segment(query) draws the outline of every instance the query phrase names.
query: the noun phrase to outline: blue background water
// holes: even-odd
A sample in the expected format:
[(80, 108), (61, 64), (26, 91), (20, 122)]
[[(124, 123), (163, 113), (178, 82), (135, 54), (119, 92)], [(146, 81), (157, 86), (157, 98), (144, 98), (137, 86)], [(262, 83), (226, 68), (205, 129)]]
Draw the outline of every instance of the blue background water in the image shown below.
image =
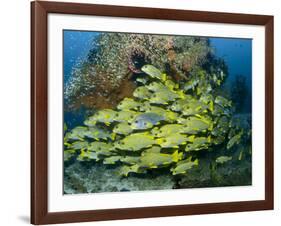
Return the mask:
[(80, 62), (84, 60), (88, 53), (91, 48), (92, 48), (94, 39), (100, 34), (97, 32), (80, 31), (64, 30), (63, 34), (64, 48), (63, 47), (64, 55), (64, 79), (65, 83), (68, 81), (71, 75), (72, 70), (79, 65)]
[[(225, 61), (228, 68), (228, 76), (224, 85), (226, 90), (230, 88), (234, 81), (236, 76), (241, 75), (246, 76), (246, 84), (249, 91), (247, 96), (244, 97), (247, 103), (251, 103), (252, 75), (252, 39), (224, 38), (209, 38), (210, 44), (214, 49), (214, 54), (219, 57)], [(94, 41), (100, 33), (98, 32), (82, 31), (64, 30), (64, 51), (64, 83), (68, 83), (67, 82), (71, 76), (72, 70), (78, 66), (80, 62), (86, 58), (89, 51), (91, 49), (96, 45)], [(79, 121), (83, 120), (83, 111), (73, 113), (71, 112), (65, 113), (65, 119), (72, 124), (80, 123)], [(251, 112), (251, 106), (246, 106), (246, 111)], [(75, 120), (78, 120), (76, 123)], [(76, 114), (80, 114), (80, 116)]]
[(233, 82), (233, 81), (237, 75), (244, 75), (247, 80), (247, 84), (251, 89), (252, 63), (252, 39), (226, 38), (209, 38), (211, 46), (214, 47), (215, 55), (221, 58), (227, 63), (228, 69), (229, 74), (226, 82), (229, 83)]
[(226, 80), (224, 85), (224, 89), (226, 92), (232, 89), (235, 84), (236, 77), (241, 75), (245, 77), (246, 81), (246, 91), (240, 98), (244, 98), (243, 104), (239, 107), (238, 111), (245, 113), (251, 113), (252, 109), (252, 39), (225, 38), (209, 38), (210, 44), (213, 48), (216, 56), (222, 58), (225, 62), (228, 68), (228, 76)]

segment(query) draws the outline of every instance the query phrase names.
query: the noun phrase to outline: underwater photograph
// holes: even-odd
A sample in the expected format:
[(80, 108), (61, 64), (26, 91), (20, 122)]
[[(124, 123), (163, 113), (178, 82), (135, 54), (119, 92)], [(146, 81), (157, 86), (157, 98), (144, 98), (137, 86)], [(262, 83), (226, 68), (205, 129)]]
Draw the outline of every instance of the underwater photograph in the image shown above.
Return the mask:
[(63, 169), (64, 173), (63, 190), (64, 194), (71, 194), (138, 191), (202, 188), (234, 186), (252, 186), (252, 39), (152, 34), (122, 33), (71, 30), (63, 30), (63, 83), (64, 121), (63, 130), (64, 138)]

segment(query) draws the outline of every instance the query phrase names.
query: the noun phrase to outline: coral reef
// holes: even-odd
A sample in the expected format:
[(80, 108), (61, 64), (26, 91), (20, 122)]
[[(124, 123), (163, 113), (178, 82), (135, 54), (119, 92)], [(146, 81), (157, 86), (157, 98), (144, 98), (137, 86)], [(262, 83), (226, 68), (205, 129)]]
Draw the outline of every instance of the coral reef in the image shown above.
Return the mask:
[(64, 193), (68, 194), (87, 193), (110, 192), (137, 191), (153, 190), (166, 189), (172, 189), (174, 185), (173, 177), (169, 174), (155, 175), (149, 175), (145, 177), (126, 177), (126, 178), (119, 176), (116, 172), (120, 169), (116, 168), (109, 168), (101, 164), (96, 163), (78, 162), (65, 166), (64, 177)]
[(211, 54), (211, 49), (209, 46), (207, 38), (200, 38), (181, 36), (156, 35), (140, 34), (112, 33), (101, 33), (93, 42), (93, 46), (87, 58), (73, 73), (70, 80), (65, 87), (64, 91), (65, 103), (65, 110), (71, 110), (78, 109), (82, 106), (89, 108), (101, 109), (106, 108), (113, 108), (125, 97), (130, 97), (136, 87), (134, 80), (134, 75), (141, 73), (141, 67), (146, 64), (151, 64), (163, 71), (165, 71), (177, 81), (184, 80), (190, 80), (189, 77), (196, 68), (206, 63), (207, 59)]
[(114, 167), (118, 175), (114, 180), (123, 177), (133, 178), (137, 176), (153, 174), (159, 172), (172, 175), (176, 178), (186, 178), (178, 183), (183, 187), (187, 185), (183, 181), (191, 180), (188, 175), (196, 175), (198, 170), (201, 177), (200, 181), (205, 182), (204, 177), (209, 178), (218, 185), (222, 180), (224, 184), (230, 184), (223, 179), (230, 171), (220, 167), (225, 164), (235, 164), (245, 159), (250, 159), (251, 153), (251, 145), (247, 148), (240, 144), (249, 143), (251, 136), (251, 127), (248, 120), (240, 116), (232, 116), (232, 102), (224, 97), (212, 94), (215, 89), (222, 84), (225, 77), (223, 72), (219, 71), (211, 76), (203, 69), (197, 69), (197, 77), (186, 81), (179, 81), (171, 75), (163, 73), (152, 65), (145, 65), (140, 69), (145, 73), (140, 73), (136, 80), (139, 84), (133, 93), (133, 98), (125, 98), (117, 105), (116, 109), (103, 109), (98, 111), (84, 122), (85, 126), (78, 126), (65, 134), (65, 160), (76, 159), (83, 162), (96, 162), (105, 166)]

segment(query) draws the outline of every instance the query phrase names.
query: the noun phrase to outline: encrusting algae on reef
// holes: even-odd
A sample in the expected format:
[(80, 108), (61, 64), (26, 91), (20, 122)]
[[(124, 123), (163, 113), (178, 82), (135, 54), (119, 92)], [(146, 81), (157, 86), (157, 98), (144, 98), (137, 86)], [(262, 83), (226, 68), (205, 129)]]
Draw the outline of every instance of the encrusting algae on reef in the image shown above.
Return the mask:
[[(196, 79), (183, 80), (179, 81), (169, 74), (164, 73), (153, 65), (148, 64), (141, 67), (142, 73), (138, 73), (136, 78), (137, 84), (132, 96), (123, 98), (114, 109), (101, 109), (85, 120), (84, 126), (80, 126), (66, 132), (64, 138), (65, 149), (64, 153), (65, 161), (75, 158), (83, 162), (91, 162), (115, 168), (121, 177), (132, 177), (138, 175), (144, 175), (150, 172), (163, 171), (175, 177), (181, 177), (189, 174), (195, 170), (204, 168), (208, 165), (210, 172), (214, 172), (219, 167), (230, 162), (241, 161), (251, 154), (250, 146), (241, 147), (241, 143), (246, 143), (250, 140), (251, 134), (249, 128), (242, 127), (233, 115), (232, 108), (232, 102), (225, 97), (216, 94), (215, 89), (221, 85), (225, 77), (224, 71), (219, 71), (208, 76), (206, 70), (198, 69)], [(206, 154), (209, 158), (206, 164)]]

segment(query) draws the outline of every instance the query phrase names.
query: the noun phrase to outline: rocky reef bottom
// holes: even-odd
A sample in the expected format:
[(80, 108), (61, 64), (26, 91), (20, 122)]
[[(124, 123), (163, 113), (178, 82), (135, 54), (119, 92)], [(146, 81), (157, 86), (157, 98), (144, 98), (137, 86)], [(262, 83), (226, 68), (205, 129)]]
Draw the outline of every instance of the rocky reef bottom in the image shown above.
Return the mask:
[(64, 194), (71, 194), (88, 193), (111, 192), (142, 191), (149, 190), (158, 190), (207, 187), (230, 186), (238, 186), (251, 185), (251, 161), (242, 161), (238, 164), (225, 164), (221, 166), (217, 166), (216, 169), (210, 169), (208, 163), (199, 168), (193, 169), (186, 175), (178, 177), (173, 177), (171, 174), (163, 172), (153, 172), (143, 175), (136, 175), (123, 178), (117, 174), (118, 166), (110, 168), (101, 164), (93, 162), (83, 162), (75, 161), (66, 165), (65, 164), (64, 177)]
[(142, 176), (141, 175), (123, 178), (117, 174), (119, 167), (112, 167), (110, 168), (98, 163), (84, 162), (75, 161), (74, 163), (70, 165), (65, 167), (64, 176), (64, 190), (65, 194), (89, 193), (108, 192), (138, 191), (151, 190), (168, 189), (172, 189), (175, 184), (171, 175), (167, 174), (162, 175), (148, 174)]

